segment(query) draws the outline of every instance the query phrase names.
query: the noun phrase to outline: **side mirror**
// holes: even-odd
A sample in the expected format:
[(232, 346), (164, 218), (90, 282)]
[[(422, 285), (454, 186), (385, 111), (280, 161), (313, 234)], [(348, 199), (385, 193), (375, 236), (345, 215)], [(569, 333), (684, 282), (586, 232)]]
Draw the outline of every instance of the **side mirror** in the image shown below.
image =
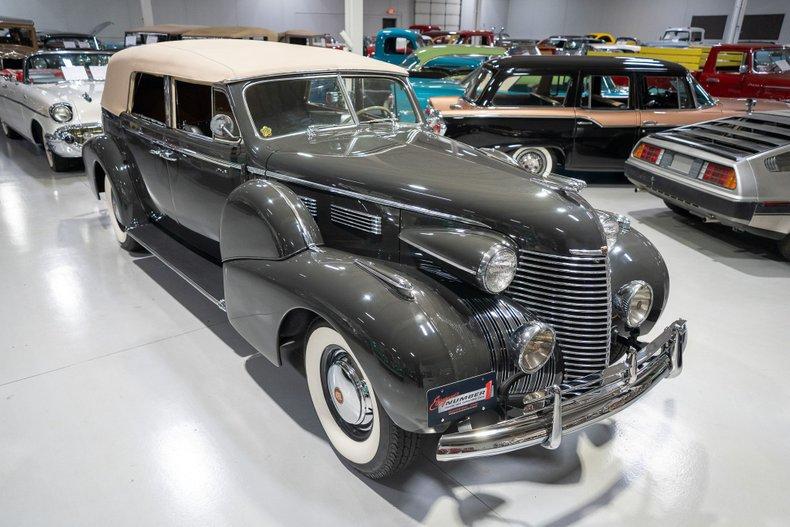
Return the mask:
[(223, 140), (234, 141), (238, 139), (239, 137), (236, 131), (235, 123), (232, 117), (226, 114), (222, 114), (220, 113), (213, 116), (210, 122), (210, 129), (214, 138)]
[(739, 66), (738, 72), (741, 74), (748, 73), (748, 66), (744, 64), (743, 64)]

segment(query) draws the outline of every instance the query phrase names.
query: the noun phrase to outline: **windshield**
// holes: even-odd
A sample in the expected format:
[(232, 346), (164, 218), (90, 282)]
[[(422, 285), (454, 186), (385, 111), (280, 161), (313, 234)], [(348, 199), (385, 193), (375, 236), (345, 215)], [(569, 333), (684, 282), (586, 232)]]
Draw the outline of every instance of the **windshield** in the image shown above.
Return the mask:
[(0, 28), (0, 44), (11, 45), (15, 45), (31, 47), (33, 46), (32, 37), (32, 30), (16, 27), (6, 27), (4, 28)]
[(715, 100), (697, 81), (693, 76), (689, 75), (688, 79), (692, 87), (699, 108), (700, 107), (707, 107), (715, 105)]
[(316, 128), (346, 126), (379, 121), (389, 121), (401, 123), (420, 123), (419, 117), (405, 84), (398, 79), (385, 77), (334, 76), (278, 80), (253, 84), (245, 89), (245, 99), (255, 127), (261, 137), (268, 138), (303, 132)]
[(661, 40), (682, 41), (689, 41), (689, 31), (666, 31), (663, 36)]
[(464, 94), (464, 99), (473, 102), (477, 100), (484, 90), (489, 84), (493, 76), (489, 69), (481, 67), (471, 73), (469, 77), (465, 78), (462, 83), (466, 84), (466, 90)]
[(29, 81), (36, 84), (54, 83), (68, 81), (105, 81), (106, 67), (110, 57), (110, 53), (54, 53), (50, 54), (31, 55), (27, 60), (27, 73)]
[(777, 48), (773, 49), (767, 49), (755, 50), (753, 58), (755, 72), (781, 72), (786, 73), (790, 71), (788, 63), (790, 60), (790, 48)]
[(77, 36), (73, 37), (62, 37), (58, 36), (47, 39), (43, 42), (43, 46), (50, 49), (65, 49), (69, 50), (74, 49), (98, 49), (95, 39), (91, 37), (81, 37)]

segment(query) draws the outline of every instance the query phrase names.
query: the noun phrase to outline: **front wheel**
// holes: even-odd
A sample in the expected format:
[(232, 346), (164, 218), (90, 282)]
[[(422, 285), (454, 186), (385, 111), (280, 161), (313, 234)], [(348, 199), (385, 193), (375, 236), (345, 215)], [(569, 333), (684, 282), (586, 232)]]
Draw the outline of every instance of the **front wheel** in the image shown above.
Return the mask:
[(305, 346), (305, 369), (310, 396), (321, 424), (337, 454), (346, 460), (358, 470), (373, 479), (380, 479), (391, 475), (405, 468), (412, 462), (418, 451), (420, 436), (402, 429), (393, 423), (377, 400), (372, 384), (341, 335), (325, 323), (319, 321), (309, 331)]
[(53, 152), (48, 145), (44, 144), (45, 155), (48, 164), (51, 170), (55, 172), (62, 172), (67, 170), (71, 167), (70, 159), (62, 157)]
[(143, 248), (126, 232), (126, 228), (122, 225), (118, 217), (117, 208), (117, 197), (114, 192), (110, 179), (105, 174), (104, 185), (104, 192), (103, 196), (114, 235), (122, 248), (128, 251), (138, 251)]
[(525, 147), (516, 151), (512, 156), (522, 168), (528, 173), (533, 176), (544, 177), (550, 174), (554, 168), (555, 162), (553, 154), (547, 148), (541, 147)]

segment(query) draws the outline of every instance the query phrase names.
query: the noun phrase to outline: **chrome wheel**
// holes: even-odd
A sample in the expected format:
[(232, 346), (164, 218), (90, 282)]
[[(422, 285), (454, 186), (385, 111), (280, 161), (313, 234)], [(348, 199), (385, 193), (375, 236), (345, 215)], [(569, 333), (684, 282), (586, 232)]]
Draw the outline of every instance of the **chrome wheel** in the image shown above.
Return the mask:
[(372, 428), (374, 415), (373, 404), (368, 386), (353, 358), (344, 349), (337, 347), (328, 347), (324, 352), (323, 363), (324, 379), (324, 393), (337, 424), (351, 437), (357, 440), (363, 440), (369, 436)]
[(552, 171), (554, 163), (552, 155), (545, 147), (526, 147), (517, 151), (513, 156), (520, 166), (529, 174), (535, 176), (546, 176)]

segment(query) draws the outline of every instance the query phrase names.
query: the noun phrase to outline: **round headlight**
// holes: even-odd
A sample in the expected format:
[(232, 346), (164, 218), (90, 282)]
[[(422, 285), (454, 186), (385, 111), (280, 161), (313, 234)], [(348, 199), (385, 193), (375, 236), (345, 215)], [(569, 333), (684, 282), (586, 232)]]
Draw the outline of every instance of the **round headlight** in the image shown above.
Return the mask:
[(66, 122), (71, 121), (73, 117), (73, 113), (72, 109), (70, 105), (66, 103), (57, 103), (52, 105), (49, 109), (50, 116), (57, 122), (62, 123)]
[(514, 359), (521, 370), (526, 373), (535, 373), (548, 361), (554, 351), (556, 336), (553, 328), (542, 322), (531, 322), (520, 327), (510, 335), (508, 345)]
[(634, 329), (642, 325), (647, 318), (652, 306), (653, 300), (653, 291), (650, 285), (641, 280), (634, 280), (622, 286), (615, 297), (615, 307), (619, 315), (623, 320), (627, 327)]
[(517, 257), (515, 252), (511, 248), (501, 245), (495, 245), (485, 253), (478, 268), (477, 279), (481, 287), (487, 292), (496, 294), (502, 292), (508, 287), (515, 276), (517, 265)]

